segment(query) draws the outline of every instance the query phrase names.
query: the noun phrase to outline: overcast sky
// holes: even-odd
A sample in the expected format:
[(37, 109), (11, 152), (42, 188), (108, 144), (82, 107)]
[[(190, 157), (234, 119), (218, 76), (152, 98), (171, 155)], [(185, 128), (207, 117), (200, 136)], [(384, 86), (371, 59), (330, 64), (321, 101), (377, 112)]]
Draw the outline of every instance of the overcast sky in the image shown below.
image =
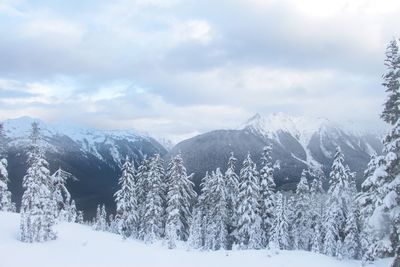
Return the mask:
[(358, 121), (371, 127), (376, 125), (385, 95), (381, 84), (385, 46), (392, 38), (400, 36), (400, 1), (396, 0), (210, 0), (143, 0), (111, 1), (88, 0), (80, 1), (58, 0), (0, 0), (0, 119), (11, 118), (27, 115), (49, 121), (66, 120), (98, 128), (133, 128), (176, 140), (184, 137), (214, 129), (235, 127), (257, 112), (264, 114), (281, 111), (294, 115), (321, 116), (337, 121)]

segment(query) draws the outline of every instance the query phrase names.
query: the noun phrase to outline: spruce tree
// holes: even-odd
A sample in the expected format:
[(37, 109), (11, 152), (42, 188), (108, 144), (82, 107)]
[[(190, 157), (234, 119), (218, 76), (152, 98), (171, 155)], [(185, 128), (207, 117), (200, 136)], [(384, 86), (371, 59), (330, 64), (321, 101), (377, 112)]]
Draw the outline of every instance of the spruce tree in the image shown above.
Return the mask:
[(269, 248), (274, 250), (287, 249), (290, 247), (289, 229), (287, 209), (286, 200), (283, 196), (281, 192), (276, 192), (276, 207), (274, 217), (273, 225), (271, 231), (269, 242)]
[(237, 160), (234, 156), (233, 152), (231, 152), (231, 155), (228, 161), (227, 167), (227, 171), (225, 172), (226, 188), (226, 193), (227, 209), (228, 215), (227, 222), (229, 237), (229, 246), (235, 242), (234, 233), (236, 228), (237, 220), (237, 213), (236, 209), (237, 205), (237, 198), (239, 190), (239, 178), (236, 172), (236, 166)]
[(167, 243), (169, 248), (175, 248), (178, 240), (186, 241), (189, 233), (189, 223), (191, 219), (191, 204), (196, 195), (195, 191), (193, 189), (194, 185), (191, 180), (191, 176), (188, 176), (180, 153), (173, 158), (167, 173), (168, 191), (167, 195), (166, 220), (166, 225), (165, 234)]
[(97, 208), (96, 215), (93, 227), (94, 230), (99, 231), (108, 231), (107, 216), (107, 214), (104, 203), (103, 205), (98, 205)]
[(214, 171), (211, 178), (208, 183), (207, 188), (208, 192), (204, 192), (208, 197), (205, 199), (208, 201), (207, 206), (208, 208), (207, 213), (207, 217), (205, 228), (205, 248), (215, 250), (228, 248), (228, 233), (227, 222), (228, 216), (226, 196), (226, 186), (224, 178), (219, 168), (218, 167), (215, 173)]
[(330, 256), (341, 256), (337, 252), (339, 251), (337, 245), (342, 244), (344, 236), (347, 211), (350, 201), (350, 186), (348, 172), (343, 164), (344, 164), (344, 158), (339, 147), (337, 147), (332, 166), (332, 170), (330, 174), (330, 186), (328, 192), (327, 209), (325, 217), (325, 222), (324, 226), (325, 230), (324, 253)]
[(258, 173), (256, 169), (256, 165), (252, 160), (249, 152), (243, 163), (243, 166), (240, 172), (240, 182), (238, 198), (238, 221), (236, 235), (237, 241), (238, 239), (239, 248), (244, 249), (258, 249), (262, 247), (261, 226), (261, 219), (259, 213), (259, 189), (260, 191)]
[(293, 227), (292, 231), (293, 231), (294, 244), (293, 245), (295, 250), (309, 250), (311, 235), (311, 230), (310, 197), (310, 190), (309, 188), (305, 170), (303, 170), (300, 180), (296, 190), (296, 201), (294, 210), (295, 210), (294, 216)]
[(204, 220), (202, 208), (200, 204), (198, 204), (193, 210), (193, 215), (191, 220), (189, 233), (188, 244), (189, 248), (198, 249), (203, 248), (204, 240), (204, 233), (203, 222)]
[(21, 241), (26, 242), (41, 242), (51, 240), (56, 238), (56, 234), (53, 230), (53, 225), (55, 224), (56, 210), (56, 205), (53, 192), (54, 188), (48, 167), (48, 162), (45, 160), (44, 153), (39, 144), (40, 136), (40, 132), (38, 124), (35, 121), (32, 125), (32, 129), (30, 137), (30, 145), (28, 155), (28, 169), (26, 174), (23, 179), (23, 185), (24, 191), (21, 204), (21, 221), (20, 225), (21, 233)]
[(322, 182), (320, 178), (316, 178), (311, 182), (310, 193), (310, 230), (312, 238), (311, 239), (311, 251), (319, 253), (322, 252), (323, 245), (322, 242), (322, 238), (324, 234), (322, 225), (323, 221), (323, 213), (325, 209), (324, 204), (324, 191), (322, 187)]
[(54, 184), (54, 188), (53, 197), (56, 202), (56, 215), (59, 220), (62, 221), (74, 222), (76, 218), (76, 213), (74, 215), (74, 211), (76, 212), (76, 208), (75, 203), (71, 198), (70, 192), (68, 190), (66, 186), (67, 179), (74, 179), (74, 177), (69, 173), (60, 168), (51, 175)]
[(145, 214), (146, 204), (147, 193), (149, 192), (149, 183), (148, 179), (149, 171), (150, 159), (145, 156), (137, 170), (136, 179), (136, 195), (138, 211), (138, 229), (137, 231), (139, 239), (144, 239), (143, 232), (144, 226), (145, 228), (146, 223), (143, 219)]
[(380, 117), (386, 122), (394, 126), (398, 121), (400, 117), (400, 110), (399, 106), (400, 100), (400, 62), (399, 49), (397, 40), (392, 40), (387, 47), (386, 51), (386, 55), (385, 64), (387, 71), (383, 76), (383, 80), (384, 80), (382, 84), (385, 88), (387, 93), (387, 98), (384, 104), (384, 109)]
[(122, 167), (122, 174), (119, 180), (120, 189), (115, 193), (116, 209), (116, 216), (115, 220), (117, 224), (118, 231), (124, 238), (133, 237), (137, 237), (138, 217), (137, 191), (135, 179), (135, 174), (134, 167), (127, 156)]
[(12, 211), (15, 209), (13, 204), (11, 200), (11, 193), (8, 189), (8, 185), (7, 185), (9, 181), (8, 176), (7, 166), (8, 164), (6, 157), (6, 138), (4, 132), (3, 125), (4, 124), (0, 123), (0, 211)]
[(273, 167), (271, 154), (272, 150), (272, 146), (265, 146), (262, 155), (261, 159), (260, 182), (260, 215), (261, 219), (262, 239), (262, 243), (263, 247), (267, 247), (270, 233), (273, 221), (274, 207), (275, 202), (274, 197), (275, 184), (273, 174), (274, 170)]
[(343, 244), (343, 256), (348, 259), (361, 259), (361, 248), (360, 231), (359, 212), (359, 208), (356, 201), (354, 199), (350, 204), (349, 211), (348, 209), (345, 230), (345, 236)]
[(163, 228), (164, 204), (165, 198), (163, 185), (165, 177), (163, 165), (165, 164), (158, 153), (150, 160), (148, 176), (148, 190), (144, 206), (145, 207), (143, 220), (144, 224), (141, 230), (143, 233), (144, 239), (146, 243), (152, 243), (157, 240), (161, 239), (163, 232)]

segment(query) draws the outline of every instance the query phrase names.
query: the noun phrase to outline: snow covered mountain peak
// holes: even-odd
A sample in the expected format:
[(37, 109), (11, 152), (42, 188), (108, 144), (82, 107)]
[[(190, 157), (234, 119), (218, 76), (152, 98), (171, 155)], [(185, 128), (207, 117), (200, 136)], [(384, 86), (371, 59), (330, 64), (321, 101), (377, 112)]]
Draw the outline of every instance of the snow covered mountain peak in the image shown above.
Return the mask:
[(280, 112), (278, 113), (273, 113), (266, 116), (262, 116), (258, 113), (249, 119), (241, 128), (251, 130), (252, 132), (256, 132), (265, 136), (269, 138), (274, 138), (278, 132), (286, 132), (290, 134), (298, 139), (303, 138), (309, 139), (313, 133), (320, 131), (325, 126), (334, 126), (328, 119), (324, 118), (315, 118), (300, 116), (291, 116), (285, 113)]

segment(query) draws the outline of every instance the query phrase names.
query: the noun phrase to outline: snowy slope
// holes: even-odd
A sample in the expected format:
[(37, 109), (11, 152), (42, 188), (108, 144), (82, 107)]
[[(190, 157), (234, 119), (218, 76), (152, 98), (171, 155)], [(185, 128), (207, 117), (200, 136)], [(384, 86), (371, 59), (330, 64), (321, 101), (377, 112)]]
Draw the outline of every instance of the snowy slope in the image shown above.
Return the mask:
[[(218, 251), (214, 252), (196, 251), (188, 251), (184, 248), (173, 250), (169, 250), (161, 245), (148, 245), (132, 240), (122, 240), (120, 236), (108, 233), (93, 231), (90, 227), (76, 224), (63, 223), (57, 226), (58, 236), (57, 240), (45, 243), (26, 244), (18, 241), (19, 229), (19, 214), (0, 212), (0, 267), (21, 267), (25, 266), (38, 267), (110, 267), (114, 266), (123, 267), (130, 267), (134, 266), (143, 267), (180, 267), (212, 266), (225, 267), (241, 267), (245, 266), (258, 267), (358, 267), (362, 265), (357, 261), (340, 261), (326, 256), (308, 252), (292, 251), (282, 251), (277, 254), (267, 250), (247, 251)], [(368, 266), (375, 267), (385, 267), (389, 265), (389, 258)]]

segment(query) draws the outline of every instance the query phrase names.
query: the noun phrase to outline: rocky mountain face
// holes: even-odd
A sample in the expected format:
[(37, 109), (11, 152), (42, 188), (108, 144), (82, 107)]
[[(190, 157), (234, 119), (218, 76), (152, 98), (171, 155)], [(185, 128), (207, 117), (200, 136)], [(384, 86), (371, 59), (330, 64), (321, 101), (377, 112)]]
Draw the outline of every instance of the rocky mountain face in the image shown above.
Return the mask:
[(258, 114), (253, 117), (236, 130), (217, 130), (197, 136), (181, 142), (172, 149), (168, 156), (172, 156), (180, 151), (185, 161), (188, 172), (193, 172), (196, 186), (198, 186), (205, 172), (220, 167), (224, 170), (231, 151), (238, 159), (238, 172), (244, 159), (248, 152), (252, 153), (253, 160), (258, 164), (263, 147), (268, 144), (273, 145), (272, 156), (275, 163), (275, 177), (277, 186), (293, 190), (298, 182), (303, 169), (308, 169), (312, 176), (328, 176), (336, 147), (340, 146), (345, 156), (346, 163), (352, 171), (357, 173), (358, 185), (361, 181), (363, 172), (369, 160), (371, 154), (375, 152), (380, 153), (382, 146), (379, 134), (371, 134), (339, 125), (322, 118), (292, 117), (282, 113), (277, 113), (264, 117)]
[(161, 144), (151, 137), (132, 130), (120, 131), (106, 131), (86, 128), (63, 124), (51, 125), (26, 117), (4, 121), (5, 132), (8, 139), (8, 155), (10, 186), (13, 195), (13, 199), (19, 207), (22, 191), (22, 179), (26, 171), (26, 155), (32, 121), (38, 121), (42, 136), (41, 142), (52, 172), (60, 167), (74, 175), (77, 179), (73, 181), (68, 181), (68, 187), (77, 204), (78, 208), (84, 210), (88, 216), (92, 215), (97, 205), (104, 202), (109, 209), (114, 209), (114, 202), (113, 195), (117, 189), (117, 185), (121, 164), (126, 155), (135, 161), (136, 168), (146, 155), (152, 155), (159, 152), (163, 156), (168, 152)]

